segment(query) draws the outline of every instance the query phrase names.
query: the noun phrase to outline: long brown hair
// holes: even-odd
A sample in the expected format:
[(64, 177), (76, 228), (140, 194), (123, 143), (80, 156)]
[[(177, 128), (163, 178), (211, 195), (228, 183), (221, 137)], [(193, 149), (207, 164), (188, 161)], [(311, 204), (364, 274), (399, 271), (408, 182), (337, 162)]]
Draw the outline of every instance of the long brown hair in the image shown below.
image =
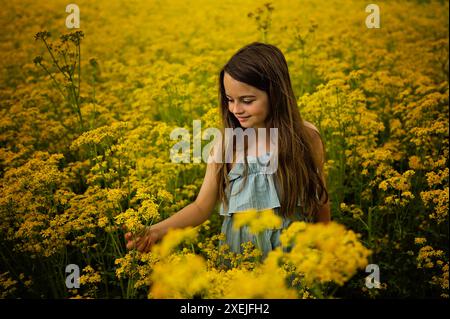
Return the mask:
[[(320, 206), (328, 201), (328, 193), (325, 186), (324, 177), (321, 172), (318, 154), (313, 151), (312, 136), (304, 124), (300, 114), (292, 87), (287, 64), (284, 56), (278, 48), (272, 45), (254, 42), (243, 47), (234, 54), (221, 70), (219, 76), (219, 97), (222, 121), (222, 134), (225, 128), (241, 128), (245, 130), (229, 109), (223, 81), (225, 71), (236, 80), (247, 84), (267, 93), (269, 105), (269, 112), (266, 122), (269, 127), (278, 128), (278, 167), (276, 173), (277, 184), (280, 188), (280, 214), (287, 217), (293, 215), (299, 199), (302, 207), (301, 213), (312, 217), (316, 216)], [(227, 207), (227, 196), (226, 191), (229, 186), (227, 162), (223, 161), (218, 167), (219, 197), (223, 204)], [(247, 172), (247, 165), (245, 165), (244, 175), (246, 180)], [(224, 157), (225, 147), (222, 147), (222, 160)], [(319, 199), (324, 199), (323, 203)]]

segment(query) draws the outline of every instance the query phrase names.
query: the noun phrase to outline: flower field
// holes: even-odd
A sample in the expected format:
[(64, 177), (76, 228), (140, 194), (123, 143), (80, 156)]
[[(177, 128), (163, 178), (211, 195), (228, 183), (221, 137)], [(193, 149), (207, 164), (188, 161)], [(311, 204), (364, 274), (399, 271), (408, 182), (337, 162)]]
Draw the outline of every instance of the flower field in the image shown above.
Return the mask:
[[(366, 1), (279, 0), (270, 2), (225, 0), (77, 1), (80, 12), (80, 29), (67, 29), (66, 1), (43, 1), (4, 2), (0, 14), (1, 39), (0, 64), (0, 298), (412, 298), (449, 298), (449, 161), (449, 42), (449, 1), (379, 1), (381, 28), (367, 28)], [(257, 246), (248, 243), (243, 254), (235, 254), (218, 245), (222, 220), (217, 206), (210, 219), (199, 227), (173, 230), (148, 254), (125, 248), (124, 229), (136, 232), (173, 214), (195, 200), (205, 175), (206, 163), (172, 163), (169, 151), (177, 141), (170, 138), (171, 131), (180, 126), (192, 131), (193, 120), (201, 120), (202, 128), (219, 127), (218, 71), (239, 48), (254, 41), (267, 42), (278, 46), (286, 57), (301, 116), (319, 129), (326, 148), (325, 170), (330, 198), (332, 222), (327, 225), (296, 222), (281, 235), (282, 246), (263, 260)], [(264, 227), (275, 227), (279, 222), (270, 211), (264, 211), (258, 219), (252, 210), (240, 223), (252, 227), (256, 237)], [(77, 286), (68, 284), (68, 264), (79, 267)], [(367, 286), (368, 264), (379, 270), (379, 282)]]

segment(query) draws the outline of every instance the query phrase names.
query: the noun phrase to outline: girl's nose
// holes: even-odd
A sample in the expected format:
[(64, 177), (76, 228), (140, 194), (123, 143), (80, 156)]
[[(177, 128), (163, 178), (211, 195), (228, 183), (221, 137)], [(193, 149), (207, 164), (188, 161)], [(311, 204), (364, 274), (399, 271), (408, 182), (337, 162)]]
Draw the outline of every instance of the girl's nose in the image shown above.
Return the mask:
[(243, 110), (241, 104), (240, 106), (239, 102), (233, 102), (231, 103), (230, 101), (230, 111), (235, 114), (241, 114)]

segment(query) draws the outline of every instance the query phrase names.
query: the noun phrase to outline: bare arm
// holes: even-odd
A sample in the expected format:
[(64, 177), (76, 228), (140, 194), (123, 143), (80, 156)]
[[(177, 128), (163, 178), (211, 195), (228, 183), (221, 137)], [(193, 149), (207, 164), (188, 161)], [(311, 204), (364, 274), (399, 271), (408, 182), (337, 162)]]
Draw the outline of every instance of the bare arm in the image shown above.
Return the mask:
[(128, 249), (135, 247), (140, 251), (149, 251), (153, 244), (164, 236), (170, 228), (184, 228), (190, 226), (196, 227), (206, 221), (210, 216), (218, 199), (218, 184), (216, 173), (217, 164), (213, 163), (208, 163), (203, 183), (195, 201), (186, 206), (176, 213), (168, 218), (148, 228), (144, 236), (133, 239), (131, 233), (125, 234), (125, 239), (128, 241), (126, 245)]
[(152, 226), (151, 228), (159, 233), (161, 237), (165, 235), (169, 228), (182, 228), (190, 226), (196, 227), (206, 221), (210, 216), (218, 199), (218, 190), (217, 179), (215, 171), (215, 164), (211, 163), (207, 165), (207, 167), (203, 183), (196, 200), (185, 207), (170, 217)]
[(327, 203), (324, 204), (318, 212), (317, 217), (317, 222), (321, 222), (326, 224), (326, 223), (330, 222), (331, 218), (330, 202), (328, 200)]

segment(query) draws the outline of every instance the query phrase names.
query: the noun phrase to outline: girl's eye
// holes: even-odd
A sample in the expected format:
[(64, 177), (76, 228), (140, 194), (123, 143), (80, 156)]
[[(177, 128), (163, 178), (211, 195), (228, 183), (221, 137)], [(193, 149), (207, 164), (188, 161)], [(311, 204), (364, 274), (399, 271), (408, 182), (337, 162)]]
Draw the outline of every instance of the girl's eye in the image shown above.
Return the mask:
[[(246, 104), (250, 104), (254, 101), (252, 100), (243, 100), (243, 103)], [(232, 103), (233, 101), (229, 99), (227, 99), (227, 101), (228, 103)]]

